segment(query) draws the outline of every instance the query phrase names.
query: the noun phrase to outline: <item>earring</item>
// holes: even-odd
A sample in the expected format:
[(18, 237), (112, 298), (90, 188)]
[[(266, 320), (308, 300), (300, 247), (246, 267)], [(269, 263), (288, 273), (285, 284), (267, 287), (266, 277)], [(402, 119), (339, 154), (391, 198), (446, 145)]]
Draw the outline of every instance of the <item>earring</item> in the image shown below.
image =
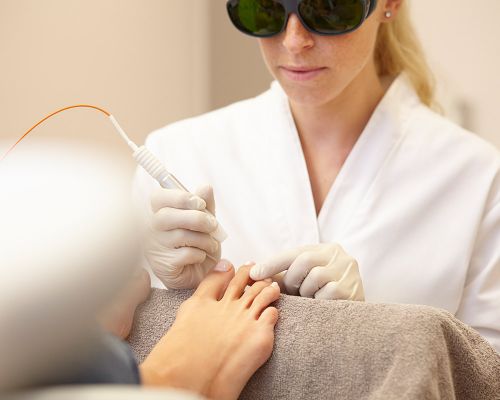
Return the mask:
[(385, 17), (387, 18), (391, 18), (392, 16), (392, 12), (389, 10), (385, 12)]

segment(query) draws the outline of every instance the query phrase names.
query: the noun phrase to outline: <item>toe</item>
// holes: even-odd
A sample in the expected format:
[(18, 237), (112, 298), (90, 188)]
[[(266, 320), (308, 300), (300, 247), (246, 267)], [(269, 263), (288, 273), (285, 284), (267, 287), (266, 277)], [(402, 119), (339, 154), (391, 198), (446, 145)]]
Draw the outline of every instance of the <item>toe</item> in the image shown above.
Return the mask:
[(256, 296), (263, 290), (271, 285), (271, 282), (265, 281), (259, 281), (247, 288), (241, 298), (241, 301), (244, 303), (245, 307), (249, 307), (253, 302)]
[[(226, 260), (221, 260), (217, 266), (217, 270), (213, 270), (205, 277), (196, 290), (193, 296), (220, 300), (224, 294), (229, 284), (236, 274), (231, 263)], [(222, 271), (226, 270), (226, 272)]]
[(270, 304), (279, 299), (280, 293), (279, 286), (274, 282), (272, 285), (262, 290), (255, 298), (250, 308), (250, 311), (255, 318), (258, 319), (262, 313)]
[(230, 282), (224, 295), (224, 299), (232, 300), (239, 299), (243, 294), (247, 285), (250, 283), (249, 273), (251, 266), (241, 266), (235, 276)]
[(279, 316), (278, 310), (274, 307), (268, 307), (263, 311), (259, 318), (259, 322), (273, 326), (277, 323)]

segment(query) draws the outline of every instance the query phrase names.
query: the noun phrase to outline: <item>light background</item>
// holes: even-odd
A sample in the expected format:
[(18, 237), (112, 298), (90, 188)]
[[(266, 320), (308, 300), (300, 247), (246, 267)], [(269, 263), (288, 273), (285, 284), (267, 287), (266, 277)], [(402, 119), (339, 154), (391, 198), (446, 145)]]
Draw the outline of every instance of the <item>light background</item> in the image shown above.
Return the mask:
[[(142, 143), (149, 132), (173, 121), (204, 112), (259, 93), (268, 87), (270, 78), (261, 60), (255, 40), (240, 34), (232, 28), (226, 16), (224, 0), (0, 0), (0, 138), (4, 145), (13, 141), (41, 117), (60, 107), (76, 103), (89, 103), (103, 106), (113, 113), (135, 142)], [(413, 0), (412, 5), (415, 23), (440, 84), (440, 98), (449, 116), (500, 148), (500, 135), (497, 118), (500, 113), (500, 23), (500, 1), (496, 0)], [(129, 151), (103, 116), (88, 110), (75, 110), (59, 116), (40, 128), (29, 141), (34, 144), (48, 137), (63, 137), (104, 146), (127, 168), (132, 169)]]

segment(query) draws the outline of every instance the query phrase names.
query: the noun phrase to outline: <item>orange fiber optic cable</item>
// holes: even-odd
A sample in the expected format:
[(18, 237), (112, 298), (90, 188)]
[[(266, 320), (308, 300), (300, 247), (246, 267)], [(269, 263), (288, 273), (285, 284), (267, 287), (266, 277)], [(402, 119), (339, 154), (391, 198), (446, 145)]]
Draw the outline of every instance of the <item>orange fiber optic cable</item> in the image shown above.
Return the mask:
[[(50, 114), (38, 122), (23, 135), (3, 156), (0, 160), (0, 162), (4, 160), (21, 141), (37, 127), (44, 122), (55, 115), (67, 110), (77, 108), (90, 108), (101, 112), (107, 116), (115, 128), (117, 132), (132, 150), (134, 159), (164, 188), (171, 189), (179, 189), (187, 192), (188, 190), (176, 179), (174, 175), (167, 171), (163, 164), (144, 146), (138, 147), (134, 142), (133, 143), (114, 117), (107, 111), (101, 108), (91, 105), (82, 104), (65, 107)], [(221, 243), (228, 237), (221, 225), (219, 224), (217, 228), (211, 235)], [(208, 258), (217, 261), (212, 256), (207, 255)], [(203, 211), (213, 216), (207, 209)]]
[(96, 110), (104, 113), (107, 117), (111, 117), (111, 114), (107, 111), (99, 107), (91, 105), (84, 104), (75, 105), (66, 107), (58, 110), (48, 115), (37, 123), (32, 127), (24, 134), (22, 136), (2, 157), (0, 161), (3, 161), (14, 149), (17, 145), (37, 127), (52, 117), (60, 113), (71, 109), (78, 108), (87, 108)]

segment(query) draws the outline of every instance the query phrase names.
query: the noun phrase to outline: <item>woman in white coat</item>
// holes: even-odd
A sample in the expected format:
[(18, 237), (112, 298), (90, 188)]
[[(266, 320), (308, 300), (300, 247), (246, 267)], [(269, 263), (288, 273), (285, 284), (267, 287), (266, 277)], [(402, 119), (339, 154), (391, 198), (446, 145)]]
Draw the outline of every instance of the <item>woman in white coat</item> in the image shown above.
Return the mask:
[[(181, 181), (191, 188), (207, 183), (193, 196), (177, 190), (155, 189), (155, 183), (140, 170), (135, 184), (151, 222), (152, 239), (146, 256), (157, 277), (169, 288), (195, 288), (223, 255), (238, 265), (251, 259), (258, 263), (252, 268), (252, 278), (261, 279), (278, 276), (284, 293), (324, 299), (341, 299), (423, 304), (448, 310), (477, 330), (500, 351), (500, 156), (493, 147), (433, 112), (433, 90), (426, 64), (411, 26), (405, 0), (322, 1), (228, 0), (229, 17), (240, 31), (258, 37), (265, 62), (276, 80), (263, 95), (163, 128), (149, 136), (147, 145)], [(221, 246), (210, 234), (220, 222), (230, 236)], [(217, 203), (217, 222), (202, 211), (205, 207), (214, 212)]]

